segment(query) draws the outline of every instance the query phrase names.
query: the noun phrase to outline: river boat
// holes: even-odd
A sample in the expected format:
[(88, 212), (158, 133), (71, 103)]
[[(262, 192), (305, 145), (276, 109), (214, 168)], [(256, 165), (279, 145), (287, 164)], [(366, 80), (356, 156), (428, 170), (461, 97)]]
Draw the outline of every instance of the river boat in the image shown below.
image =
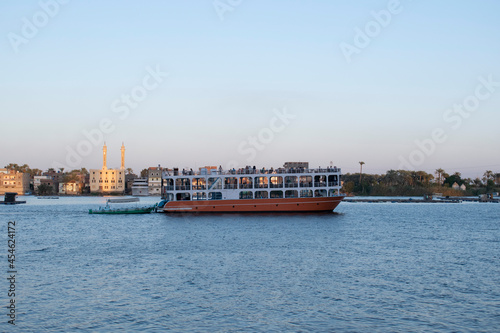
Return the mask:
[(212, 213), (275, 212), (332, 212), (345, 197), (340, 191), (341, 187), (341, 169), (336, 167), (310, 169), (307, 162), (286, 162), (283, 168), (271, 169), (248, 167), (240, 169), (223, 170), (222, 168), (210, 167), (200, 168), (200, 171), (185, 170), (181, 172), (176, 168), (164, 171), (162, 189), (162, 200), (158, 205), (156, 211), (166, 213)]
[(125, 203), (138, 202), (140, 198), (120, 198), (116, 199), (108, 199), (106, 202), (106, 206), (100, 207), (96, 210), (89, 209), (89, 214), (149, 214), (155, 209), (156, 205), (143, 207), (135, 207), (117, 208), (113, 208), (108, 204), (113, 203)]

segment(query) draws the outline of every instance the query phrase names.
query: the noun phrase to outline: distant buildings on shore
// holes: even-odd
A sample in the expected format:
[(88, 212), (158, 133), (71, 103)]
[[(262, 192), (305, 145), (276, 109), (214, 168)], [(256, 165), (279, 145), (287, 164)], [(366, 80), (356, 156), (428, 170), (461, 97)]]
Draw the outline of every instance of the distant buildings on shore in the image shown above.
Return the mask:
[[(142, 170), (139, 177), (129, 168), (125, 168), (125, 147), (122, 142), (121, 151), (121, 164), (119, 169), (107, 168), (107, 145), (103, 145), (103, 164), (101, 168), (88, 171), (84, 168), (64, 172), (64, 167), (57, 171), (51, 168), (44, 172), (38, 169), (30, 169), (28, 165), (10, 164), (4, 168), (0, 168), (0, 196), (8, 192), (16, 192), (20, 195), (34, 194), (39, 195), (120, 195), (147, 196), (161, 196), (161, 187), (168, 175), (191, 175), (196, 171), (176, 168), (171, 169), (163, 168), (159, 165), (155, 167), (149, 167)], [(485, 186), (486, 182), (496, 185), (500, 185), (500, 174), (487, 171), (482, 183), (478, 177), (473, 183), (471, 179), (450, 183), (452, 189), (465, 192), (468, 186)], [(286, 162), (283, 168), (308, 169), (310, 164), (306, 162)], [(198, 168), (201, 175), (216, 173), (222, 167), (210, 166)], [(239, 170), (231, 170), (239, 175), (256, 169), (248, 166)], [(435, 184), (443, 185), (441, 180), (435, 180)], [(395, 170), (391, 170), (383, 177), (388, 177), (390, 172)], [(344, 178), (351, 176), (347, 173)], [(457, 175), (454, 179), (461, 179)]]
[(63, 167), (58, 170), (51, 168), (44, 172), (37, 169), (30, 169), (27, 165), (19, 166), (15, 164), (10, 164), (5, 168), (0, 169), (0, 195), (10, 192), (15, 192), (22, 196), (32, 194), (43, 195), (117, 195), (130, 194), (140, 196), (152, 195), (160, 197), (162, 180), (164, 169), (159, 166), (146, 168), (142, 172), (142, 178), (138, 178), (131, 169), (125, 169), (125, 147), (122, 142), (121, 151), (121, 163), (120, 168), (107, 168), (107, 145), (103, 145), (103, 166), (99, 169), (92, 169), (88, 171), (84, 168), (65, 172)]

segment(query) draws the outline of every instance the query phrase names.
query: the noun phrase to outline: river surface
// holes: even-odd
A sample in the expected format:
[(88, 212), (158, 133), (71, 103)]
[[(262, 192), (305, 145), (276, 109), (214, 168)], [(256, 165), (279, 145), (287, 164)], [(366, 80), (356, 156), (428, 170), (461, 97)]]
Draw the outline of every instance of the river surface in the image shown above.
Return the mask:
[[(105, 198), (88, 197), (42, 200), (32, 197), (19, 197), (28, 201), (26, 205), (0, 206), (0, 241), (2, 282), (0, 286), (1, 303), (0, 331), (47, 332), (111, 332), (115, 331), (174, 332), (498, 332), (500, 328), (500, 204), (485, 203), (437, 204), (365, 203), (340, 203), (335, 213), (309, 214), (150, 215), (89, 215), (87, 210), (104, 204)], [(16, 330), (8, 323), (8, 298), (7, 221), (15, 221)], [(141, 198), (141, 204), (156, 203), (158, 198)]]

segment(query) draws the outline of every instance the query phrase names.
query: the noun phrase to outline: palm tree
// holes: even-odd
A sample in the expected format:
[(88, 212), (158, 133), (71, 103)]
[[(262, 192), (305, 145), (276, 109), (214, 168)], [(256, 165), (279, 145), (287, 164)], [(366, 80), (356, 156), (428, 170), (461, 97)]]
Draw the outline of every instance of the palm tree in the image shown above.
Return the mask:
[(360, 181), (359, 181), (361, 185), (362, 170), (362, 166), (366, 163), (362, 161), (359, 162), (360, 166)]
[(473, 182), (476, 187), (480, 187), (482, 184), (481, 179), (478, 177), (476, 177), (473, 181)]
[(386, 175), (383, 178), (384, 183), (389, 186), (393, 186), (397, 181), (398, 174), (397, 171), (390, 169), (392, 170), (387, 171)]
[(483, 175), (483, 180), (485, 184), (486, 184), (489, 179), (493, 179), (493, 175), (494, 175), (492, 171), (491, 170), (487, 170)]
[(35, 169), (31, 169), (31, 175), (34, 176), (40, 176), (42, 174), (42, 170), (41, 170), (37, 168), (33, 168)]
[(4, 167), (7, 169), (9, 169), (17, 171), (19, 170), (19, 168), (18, 164), (12, 163), (10, 163)]
[(133, 174), (133, 169), (131, 168), (127, 168), (126, 170), (127, 174)]

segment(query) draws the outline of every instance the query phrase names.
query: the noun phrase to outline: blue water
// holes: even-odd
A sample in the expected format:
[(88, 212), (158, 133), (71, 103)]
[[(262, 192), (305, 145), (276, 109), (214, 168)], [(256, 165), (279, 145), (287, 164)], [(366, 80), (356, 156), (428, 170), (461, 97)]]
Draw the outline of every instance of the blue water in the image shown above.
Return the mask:
[[(62, 198), (58, 200), (39, 200), (28, 196), (26, 205), (0, 206), (2, 273), (7, 278), (7, 221), (16, 220), (17, 278), (16, 282), (17, 330), (29, 332), (113, 331), (238, 332), (498, 332), (500, 328), (500, 204), (477, 203), (441, 204), (341, 203), (334, 214), (274, 215), (270, 214), (181, 216), (157, 214), (145, 215), (89, 215), (87, 210), (105, 202), (103, 198)], [(0, 325), (0, 331), (13, 331), (3, 307)], [(7, 306), (7, 280), (3, 279), (0, 289), (1, 303)], [(144, 198), (142, 203), (153, 203), (158, 199)]]

